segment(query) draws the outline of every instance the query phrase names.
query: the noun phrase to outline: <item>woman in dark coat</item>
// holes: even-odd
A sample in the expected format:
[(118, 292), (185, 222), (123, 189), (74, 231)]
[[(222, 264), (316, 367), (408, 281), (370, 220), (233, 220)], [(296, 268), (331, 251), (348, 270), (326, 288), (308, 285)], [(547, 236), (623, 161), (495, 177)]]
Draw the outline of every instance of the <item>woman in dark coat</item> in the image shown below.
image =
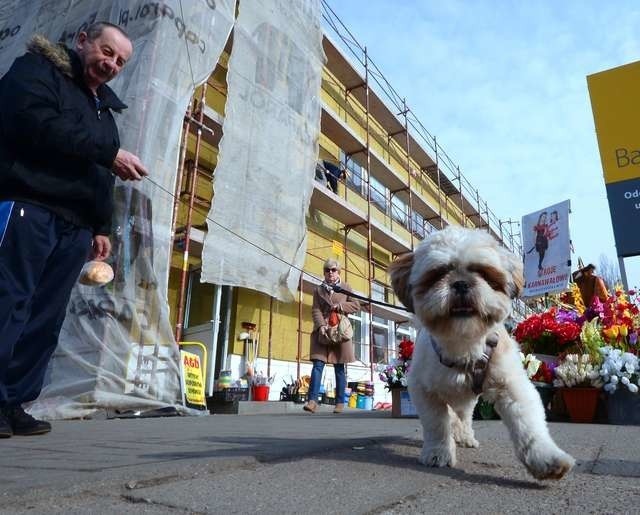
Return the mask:
[[(309, 389), (308, 402), (304, 405), (304, 410), (313, 413), (317, 410), (317, 400), (322, 378), (322, 374), (326, 363), (333, 364), (336, 381), (336, 405), (333, 413), (341, 413), (344, 408), (343, 398), (346, 385), (345, 364), (356, 361), (351, 339), (338, 344), (332, 343), (324, 336), (329, 326), (329, 317), (333, 311), (345, 316), (360, 310), (359, 302), (348, 295), (351, 289), (347, 284), (340, 281), (340, 264), (335, 259), (328, 259), (324, 264), (324, 281), (314, 290), (312, 308), (313, 330), (311, 334), (310, 357), (313, 364)], [(339, 291), (334, 291), (335, 286)]]

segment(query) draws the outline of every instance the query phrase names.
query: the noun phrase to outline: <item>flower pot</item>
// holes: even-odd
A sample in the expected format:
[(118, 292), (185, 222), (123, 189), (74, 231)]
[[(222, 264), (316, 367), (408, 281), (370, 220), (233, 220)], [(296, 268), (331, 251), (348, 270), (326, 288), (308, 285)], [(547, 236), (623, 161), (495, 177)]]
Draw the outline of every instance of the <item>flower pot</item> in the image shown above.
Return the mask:
[(497, 420), (500, 418), (496, 411), (495, 411), (493, 403), (486, 401), (481, 397), (479, 397), (473, 412), (473, 420)]
[(608, 419), (609, 423), (619, 425), (640, 425), (640, 393), (632, 393), (626, 387), (621, 386), (612, 395), (607, 395), (608, 413)]
[(406, 388), (395, 388), (391, 389), (392, 399), (392, 418), (411, 417), (416, 417), (417, 413), (415, 407), (411, 401), (409, 394)]
[(534, 356), (540, 361), (547, 364), (548, 365), (552, 365), (557, 366), (558, 362), (558, 356), (538, 353), (534, 353)]
[(570, 418), (572, 422), (581, 423), (588, 423), (592, 422), (595, 416), (600, 389), (590, 387), (584, 388), (577, 387), (569, 388), (566, 387), (561, 389), (563, 399), (567, 409)]
[(555, 391), (552, 385), (545, 383), (538, 382), (534, 382), (534, 385), (540, 396), (543, 406), (546, 411), (550, 409), (550, 404), (554, 395)]

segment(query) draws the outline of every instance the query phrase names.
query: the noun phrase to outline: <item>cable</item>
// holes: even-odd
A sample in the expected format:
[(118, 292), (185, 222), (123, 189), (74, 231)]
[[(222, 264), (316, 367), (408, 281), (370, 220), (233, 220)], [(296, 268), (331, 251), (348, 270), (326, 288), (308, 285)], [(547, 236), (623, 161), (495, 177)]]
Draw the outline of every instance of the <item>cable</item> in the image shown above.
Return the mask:
[[(227, 232), (260, 251), (275, 259), (306, 276), (318, 280), (319, 278), (311, 274), (269, 251), (262, 248), (258, 245), (209, 217), (207, 212), (206, 214), (195, 206), (192, 209), (204, 217), (208, 221)], [(335, 293), (343, 292), (347, 293), (351, 296), (370, 303), (409, 312), (406, 308), (367, 297), (344, 290), (338, 286), (334, 286)], [(148, 176), (144, 180), (150, 182), (178, 202), (185, 204), (187, 203)]]
[[(252, 246), (258, 250), (274, 258), (289, 267), (305, 275), (314, 279), (319, 280), (319, 278), (288, 262), (282, 258), (262, 248), (253, 242), (215, 221), (208, 216), (208, 214), (198, 210), (196, 206), (193, 206), (193, 210), (204, 217), (208, 221), (231, 234), (242, 241)], [(406, 308), (359, 295), (349, 291), (349, 295), (372, 304), (408, 311)], [(147, 176), (145, 180), (150, 182), (158, 188), (168, 194), (171, 198), (180, 203), (187, 204), (183, 200), (167, 189)], [(195, 89), (196, 85), (187, 39), (183, 38), (187, 55), (192, 84)], [(183, 3), (179, 0), (179, 6), (182, 19), (184, 20)], [(343, 290), (337, 286), (334, 291), (338, 292)], [(323, 5), (330, 9), (324, 0)]]

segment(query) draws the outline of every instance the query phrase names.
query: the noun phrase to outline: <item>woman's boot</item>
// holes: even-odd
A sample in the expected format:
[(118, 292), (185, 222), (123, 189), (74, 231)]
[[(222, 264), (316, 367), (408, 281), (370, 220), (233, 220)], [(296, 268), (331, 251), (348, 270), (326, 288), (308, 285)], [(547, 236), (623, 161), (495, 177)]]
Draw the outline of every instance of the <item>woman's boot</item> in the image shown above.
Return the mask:
[(315, 413), (317, 408), (317, 404), (315, 401), (311, 400), (307, 402), (303, 407), (304, 410), (313, 413)]

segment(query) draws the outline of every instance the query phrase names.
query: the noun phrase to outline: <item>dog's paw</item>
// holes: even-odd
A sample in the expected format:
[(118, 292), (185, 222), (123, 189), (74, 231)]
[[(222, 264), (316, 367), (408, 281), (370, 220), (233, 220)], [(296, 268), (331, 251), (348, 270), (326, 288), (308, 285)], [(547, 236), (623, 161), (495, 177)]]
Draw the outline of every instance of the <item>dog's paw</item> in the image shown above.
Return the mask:
[(457, 421), (452, 424), (452, 432), (455, 443), (460, 447), (475, 448), (479, 447), (479, 442), (475, 439), (474, 432), (472, 428), (467, 426), (460, 421)]
[(455, 438), (456, 443), (459, 447), (472, 448), (479, 448), (479, 441), (472, 435), (464, 434)]
[(446, 467), (448, 466), (453, 467), (456, 463), (456, 458), (449, 448), (444, 446), (423, 448), (419, 461), (424, 465), (430, 467)]
[(575, 461), (573, 457), (558, 448), (550, 449), (546, 446), (541, 445), (535, 446), (535, 445), (530, 448), (525, 457), (525, 465), (529, 471), (536, 479), (543, 480), (548, 480), (550, 479), (557, 480), (563, 477), (574, 467)]

